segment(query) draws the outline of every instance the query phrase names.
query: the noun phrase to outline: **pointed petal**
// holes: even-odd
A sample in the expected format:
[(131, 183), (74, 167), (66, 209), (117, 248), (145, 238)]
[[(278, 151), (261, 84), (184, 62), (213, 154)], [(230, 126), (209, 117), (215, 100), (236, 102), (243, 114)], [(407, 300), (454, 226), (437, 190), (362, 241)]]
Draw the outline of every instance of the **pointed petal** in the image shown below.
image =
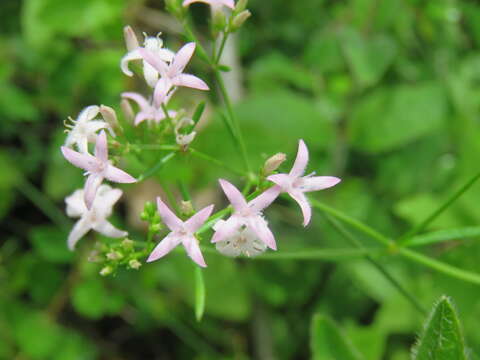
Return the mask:
[(168, 70), (168, 74), (173, 77), (183, 72), (183, 71), (190, 60), (195, 50), (196, 45), (193, 41), (184, 45), (176, 54)]
[(279, 195), (281, 191), (280, 187), (276, 185), (274, 185), (249, 202), (248, 205), (252, 210), (256, 212), (261, 211), (269, 206)]
[(161, 215), (162, 220), (168, 227), (170, 229), (173, 231), (180, 229), (182, 227), (183, 223), (168, 207), (161, 199), (160, 197), (157, 197), (157, 207), (160, 217)]
[(302, 178), (301, 190), (305, 192), (316, 191), (332, 187), (339, 183), (341, 180), (340, 178), (329, 176), (316, 176), (314, 177), (306, 177)]
[(69, 217), (80, 217), (88, 211), (85, 204), (84, 199), (83, 189), (79, 189), (69, 196), (65, 198), (66, 208), (66, 212)]
[(311, 208), (307, 198), (306, 197), (301, 191), (292, 191), (288, 193), (298, 204), (300, 207), (304, 218), (303, 225), (304, 227), (308, 225), (310, 221), (311, 217)]
[(164, 48), (157, 48), (159, 49), (155, 50), (156, 54), (164, 61), (166, 62), (170, 62), (174, 59), (175, 55), (176, 54), (172, 51), (168, 49)]
[(146, 261), (147, 262), (151, 262), (156, 260), (164, 256), (168, 253), (181, 242), (181, 239), (177, 236), (172, 235), (172, 233), (171, 233), (165, 237), (154, 249)]
[(85, 127), (86, 132), (89, 136), (89, 141), (91, 136), (96, 134), (96, 132), (102, 129), (107, 129), (110, 127), (109, 126), (106, 122), (99, 120), (94, 120), (90, 121), (84, 125)]
[(77, 147), (80, 153), (87, 154), (89, 154), (88, 147), (89, 140), (87, 136), (82, 136), (81, 138), (76, 140)]
[(121, 60), (120, 66), (123, 73), (128, 76), (133, 76), (133, 72), (129, 69), (128, 65), (130, 61), (138, 60), (142, 60), (142, 56), (140, 52), (140, 48), (131, 51), (126, 54)]
[(106, 134), (104, 130), (103, 129), (97, 137), (95, 149), (95, 156), (99, 159), (104, 163), (108, 161), (108, 147)]
[(186, 239), (181, 240), (186, 250), (189, 257), (196, 263), (200, 266), (202, 267), (206, 267), (207, 266), (205, 262), (198, 243), (197, 239), (193, 237), (190, 237)]
[(303, 140), (299, 140), (298, 150), (295, 162), (289, 174), (294, 177), (300, 177), (305, 171), (309, 158), (308, 150)]
[(136, 49), (140, 46), (137, 38), (131, 26), (128, 25), (123, 28), (124, 37), (126, 45), (126, 47), (128, 51), (132, 51)]
[(215, 205), (210, 205), (206, 207), (199, 211), (185, 222), (185, 225), (188, 230), (192, 233), (196, 232), (198, 228), (200, 228), (206, 221), (210, 216), (213, 210), (214, 206)]
[(61, 150), (65, 158), (71, 163), (75, 166), (85, 170), (94, 172), (97, 167), (98, 162), (95, 157), (87, 153), (83, 154), (66, 147), (62, 145)]
[(267, 222), (261, 216), (257, 216), (249, 220), (249, 224), (252, 230), (263, 243), (273, 250), (277, 250), (275, 239), (273, 234), (269, 228)]
[(104, 172), (104, 175), (108, 180), (119, 183), (135, 183), (137, 180), (129, 174), (122, 170), (112, 165), (108, 164)]
[(154, 100), (154, 103), (156, 107), (161, 107), (161, 105), (165, 103), (169, 92), (172, 87), (172, 84), (169, 78), (162, 78), (156, 83), (153, 96)]
[(121, 94), (121, 97), (124, 98), (132, 100), (137, 103), (137, 104), (140, 108), (140, 111), (144, 111), (150, 108), (150, 104), (149, 103), (145, 97), (138, 93), (132, 92), (125, 92)]
[(159, 75), (158, 71), (152, 66), (147, 62), (144, 59), (143, 64), (143, 71), (145, 80), (150, 87), (155, 87), (156, 82), (158, 81)]
[(162, 76), (166, 73), (168, 69), (168, 65), (159, 57), (152, 51), (141, 48), (139, 48), (138, 51), (141, 57), (142, 58), (157, 70)]
[(68, 247), (70, 250), (74, 250), (76, 244), (91, 228), (90, 224), (84, 219), (83, 218), (76, 222), (76, 223), (69, 234), (67, 241)]
[(106, 220), (104, 220), (93, 226), (93, 229), (98, 232), (108, 237), (114, 238), (118, 238), (123, 237), (128, 235), (128, 232), (120, 230), (115, 227), (109, 222)]
[(282, 191), (287, 191), (290, 187), (292, 180), (290, 176), (286, 174), (274, 174), (276, 175), (271, 175), (267, 177), (267, 179), (280, 187)]
[(77, 118), (77, 123), (83, 123), (87, 122), (91, 120), (97, 116), (99, 112), (99, 108), (97, 105), (93, 105), (85, 108), (81, 111)]
[(151, 120), (152, 117), (147, 113), (145, 112), (140, 112), (135, 116), (134, 125), (137, 126), (142, 122), (146, 120)]
[(90, 174), (87, 179), (85, 184), (84, 193), (84, 198), (87, 209), (91, 209), (94, 201), (95, 199), (96, 193), (103, 180), (103, 176), (98, 174)]
[(204, 81), (197, 77), (193, 75), (189, 74), (182, 74), (178, 75), (174, 78), (172, 80), (173, 85), (183, 87), (187, 87), (206, 91), (210, 89), (209, 88), (208, 86)]
[(123, 191), (119, 189), (115, 189), (106, 184), (104, 184), (99, 187), (97, 191), (97, 195), (96, 195), (99, 199), (95, 204), (95, 208), (98, 209), (102, 216), (106, 217), (110, 216), (113, 207), (115, 203), (119, 200), (123, 193)]
[(247, 207), (247, 203), (245, 199), (238, 189), (233, 185), (229, 182), (223, 179), (219, 179), (219, 182), (225, 194), (232, 205), (236, 211), (241, 211), (241, 210), (246, 208)]
[(216, 227), (215, 232), (212, 237), (211, 242), (214, 243), (221, 241), (233, 235), (242, 224), (241, 220), (236, 216), (231, 216), (219, 226)]

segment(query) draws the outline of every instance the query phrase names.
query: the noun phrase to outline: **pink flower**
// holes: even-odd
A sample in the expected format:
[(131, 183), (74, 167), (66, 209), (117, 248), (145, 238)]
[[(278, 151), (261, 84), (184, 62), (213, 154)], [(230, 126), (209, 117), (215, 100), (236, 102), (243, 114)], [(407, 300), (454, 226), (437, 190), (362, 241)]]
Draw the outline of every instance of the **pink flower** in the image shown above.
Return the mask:
[(183, 6), (186, 7), (193, 3), (199, 3), (197, 2), (204, 3), (209, 5), (214, 9), (218, 9), (222, 7), (220, 6), (225, 6), (234, 9), (235, 5), (233, 0), (186, 0), (183, 2)]
[[(156, 107), (150, 103), (147, 99), (140, 94), (132, 92), (125, 92), (121, 94), (122, 98), (132, 100), (136, 102), (139, 107), (139, 111), (136, 115), (134, 121), (134, 125), (136, 126), (145, 120), (151, 120), (157, 123), (161, 121), (166, 118), (166, 115), (162, 108), (163, 107)], [(176, 116), (176, 111), (168, 111), (168, 115), (172, 118)]]
[(311, 208), (305, 195), (303, 194), (306, 192), (316, 191), (332, 187), (341, 181), (339, 178), (330, 176), (313, 176), (314, 173), (303, 177), (309, 158), (308, 150), (303, 140), (300, 140), (296, 159), (292, 168), (289, 174), (275, 174), (266, 178), (279, 186), (282, 192), (286, 192), (300, 205), (304, 219), (303, 225), (306, 226), (310, 222), (311, 216)]
[(122, 194), (122, 190), (114, 189), (107, 185), (101, 185), (90, 210), (86, 208), (84, 200), (84, 189), (76, 190), (72, 195), (68, 196), (65, 200), (67, 207), (66, 211), (68, 216), (76, 218), (80, 218), (74, 226), (68, 237), (68, 246), (70, 250), (73, 250), (76, 244), (86, 233), (92, 229), (106, 236), (114, 238), (123, 237), (129, 234), (127, 232), (117, 229), (109, 222), (106, 219), (111, 215), (114, 204), (118, 201)]
[(266, 221), (263, 216), (261, 211), (270, 205), (276, 198), (279, 195), (280, 191), (277, 187), (273, 187), (264, 192), (254, 199), (247, 203), (246, 200), (237, 188), (226, 180), (220, 179), (219, 182), (225, 194), (234, 208), (234, 213), (225, 221), (215, 227), (215, 232), (212, 238), (212, 243), (216, 243), (232, 237), (239, 232), (240, 228), (252, 233), (271, 249), (276, 250), (276, 244), (274, 236), (270, 230)]
[(183, 46), (175, 55), (172, 61), (167, 65), (160, 57), (150, 50), (139, 48), (139, 52), (146, 62), (153, 66), (160, 74), (161, 77), (155, 85), (154, 96), (154, 102), (156, 106), (160, 106), (162, 104), (169, 93), (175, 86), (180, 87), (187, 87), (202, 90), (209, 90), (208, 86), (202, 79), (190, 74), (183, 74), (183, 71), (192, 57), (196, 45), (193, 41)]
[(98, 188), (102, 182), (104, 178), (117, 183), (131, 183), (136, 182), (136, 179), (124, 171), (113, 166), (108, 159), (107, 137), (103, 129), (98, 136), (96, 141), (95, 156), (89, 154), (80, 153), (64, 146), (60, 147), (65, 158), (71, 163), (77, 167), (84, 169), (88, 175), (85, 185), (85, 189), (84, 198), (87, 208), (91, 208)]
[(154, 249), (148, 258), (146, 262), (152, 262), (164, 256), (181, 243), (182, 243), (186, 250), (189, 257), (201, 267), (206, 267), (206, 265), (197, 240), (195, 237), (194, 233), (203, 225), (210, 215), (214, 206), (212, 205), (205, 207), (190, 218), (184, 222), (180, 219), (164, 204), (158, 196), (157, 201), (157, 205), (158, 211), (163, 221), (171, 231)]

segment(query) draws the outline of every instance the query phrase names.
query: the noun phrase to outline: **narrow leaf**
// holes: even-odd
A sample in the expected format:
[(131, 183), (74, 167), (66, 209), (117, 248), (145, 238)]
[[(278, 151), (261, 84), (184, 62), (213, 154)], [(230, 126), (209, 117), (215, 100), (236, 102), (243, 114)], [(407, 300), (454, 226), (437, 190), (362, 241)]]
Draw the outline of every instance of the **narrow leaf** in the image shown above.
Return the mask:
[(460, 327), (460, 323), (455, 310), (451, 301), (448, 297), (444, 296), (435, 304), (430, 315), (425, 324), (423, 332), (412, 352), (412, 360), (466, 360), (465, 347), (464, 341)]
[(195, 269), (195, 314), (197, 321), (201, 321), (204, 313), (205, 307), (205, 295), (206, 297), (205, 285), (202, 270), (198, 265)]
[(415, 236), (405, 240), (405, 246), (420, 246), (443, 242), (453, 240), (458, 240), (480, 236), (480, 226), (475, 227), (468, 227), (452, 229), (442, 230), (433, 232), (423, 235)]
[(313, 360), (364, 360), (363, 356), (357, 351), (349, 340), (349, 339), (344, 336), (334, 321), (322, 314), (317, 314), (313, 316), (311, 325), (310, 344)]

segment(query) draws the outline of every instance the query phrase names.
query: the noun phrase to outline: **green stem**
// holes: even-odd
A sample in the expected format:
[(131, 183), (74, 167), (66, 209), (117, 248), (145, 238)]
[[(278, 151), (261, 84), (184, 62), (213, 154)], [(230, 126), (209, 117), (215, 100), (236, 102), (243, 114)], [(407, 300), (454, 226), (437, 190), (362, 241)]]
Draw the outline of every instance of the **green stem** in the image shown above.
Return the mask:
[(223, 33), (222, 40), (220, 45), (219, 50), (216, 57), (214, 57), (214, 64), (218, 65), (218, 63), (219, 63), (225, 47), (228, 37), (229, 34), (227, 33)]
[(253, 258), (255, 260), (321, 260), (338, 261), (356, 259), (361, 258), (369, 254), (377, 253), (381, 250), (377, 249), (368, 249), (364, 248), (362, 249), (312, 249), (299, 251), (285, 252), (278, 252), (266, 253)]
[(150, 144), (132, 144), (132, 146), (136, 147), (143, 150), (165, 150), (176, 151), (180, 150), (180, 147), (177, 145), (168, 145)]
[(149, 177), (153, 175), (159, 170), (163, 167), (163, 165), (176, 155), (176, 153), (175, 152), (171, 152), (163, 157), (152, 167), (143, 174), (139, 176), (138, 181), (139, 182), (144, 180)]
[(473, 185), (475, 184), (480, 177), (480, 172), (474, 176), (468, 181), (450, 197), (436, 210), (418, 225), (414, 227), (409, 231), (398, 239), (398, 244), (403, 244), (411, 237), (422, 231), (433, 221), (440, 215)]

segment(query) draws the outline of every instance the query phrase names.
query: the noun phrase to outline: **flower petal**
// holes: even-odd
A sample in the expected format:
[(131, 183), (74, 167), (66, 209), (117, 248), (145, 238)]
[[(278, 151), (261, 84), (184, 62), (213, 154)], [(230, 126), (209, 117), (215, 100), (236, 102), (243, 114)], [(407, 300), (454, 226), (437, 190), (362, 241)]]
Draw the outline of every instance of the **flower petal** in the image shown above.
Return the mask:
[(134, 125), (137, 126), (142, 122), (146, 120), (151, 120), (152, 118), (153, 117), (149, 114), (145, 112), (140, 112), (135, 116)]
[(166, 255), (168, 253), (179, 244), (180, 244), (181, 240), (179, 236), (175, 236), (171, 233), (168, 235), (157, 245), (149, 256), (146, 262), (151, 262), (157, 260), (162, 257)]
[(196, 263), (200, 266), (203, 267), (207, 267), (200, 249), (197, 239), (193, 237), (188, 237), (190, 238), (183, 239), (182, 242), (184, 246), (189, 257)]
[(168, 98), (168, 94), (172, 86), (170, 79), (166, 78), (162, 78), (156, 83), (153, 96), (155, 106), (159, 108), (162, 104), (166, 103)]
[(175, 77), (172, 80), (173, 85), (183, 87), (187, 87), (206, 91), (210, 89), (209, 88), (207, 84), (201, 79), (193, 75), (189, 74), (180, 74)]
[(140, 108), (140, 111), (145, 111), (150, 109), (150, 105), (146, 98), (140, 94), (139, 93), (131, 92), (125, 92), (121, 94), (121, 97), (124, 98), (132, 100), (137, 103), (137, 104)]
[(215, 232), (212, 237), (211, 242), (214, 243), (221, 241), (235, 233), (235, 231), (243, 224), (237, 216), (232, 216), (229, 218), (220, 225), (217, 226), (218, 222), (215, 226)]
[(308, 225), (310, 221), (311, 217), (311, 208), (307, 198), (306, 197), (301, 191), (290, 191), (289, 194), (298, 204), (300, 207), (304, 218), (303, 225), (304, 227)]
[(61, 150), (65, 158), (71, 163), (75, 166), (88, 171), (94, 172), (98, 164), (98, 160), (93, 156), (87, 153), (80, 153), (62, 145)]
[(92, 120), (94, 121), (90, 121), (84, 125), (87, 136), (88, 141), (93, 142), (91, 141), (96, 141), (96, 132), (102, 129), (110, 129), (110, 126), (105, 121), (97, 120)]
[(108, 237), (114, 238), (118, 238), (127, 236), (128, 232), (120, 230), (115, 227), (109, 222), (105, 220), (94, 225), (93, 228), (96, 231)]
[(69, 234), (67, 241), (68, 247), (70, 250), (74, 250), (76, 244), (91, 228), (90, 224), (88, 223), (86, 219), (83, 218), (76, 222), (76, 223)]
[(98, 189), (104, 179), (103, 176), (95, 173), (89, 175), (86, 181), (84, 189), (84, 198), (87, 209), (91, 209)]
[(267, 223), (264, 218), (260, 216), (257, 216), (250, 219), (249, 222), (251, 229), (258, 237), (263, 243), (273, 250), (277, 250), (275, 239), (273, 234), (269, 228)]
[(244, 209), (248, 206), (246, 201), (244, 197), (236, 187), (229, 182), (223, 179), (219, 179), (219, 182), (225, 194), (232, 205), (236, 211), (240, 211)]
[(274, 183), (280, 187), (283, 192), (287, 191), (290, 188), (292, 181), (290, 176), (286, 174), (274, 174), (276, 175), (271, 175), (267, 177), (267, 181), (268, 180)]
[(179, 74), (183, 71), (190, 60), (195, 50), (196, 45), (195, 42), (191, 42), (184, 45), (176, 54), (169, 68), (168, 73), (171, 77), (173, 77)]
[(210, 205), (206, 207), (199, 211), (185, 222), (185, 227), (192, 233), (196, 232), (198, 228), (199, 228), (204, 224), (211, 214), (213, 210), (214, 206), (215, 205)]
[(123, 73), (128, 76), (133, 76), (133, 72), (129, 69), (128, 65), (130, 61), (139, 60), (143, 58), (140, 52), (140, 48), (131, 51), (126, 54), (121, 60), (120, 66)]
[(219, 0), (223, 5), (232, 9), (234, 9), (235, 6), (234, 1), (235, 0)]
[(335, 186), (337, 184), (342, 180), (336, 177), (330, 176), (316, 176), (314, 177), (306, 177), (302, 178), (301, 187), (302, 191), (307, 192), (313, 191), (317, 191)]
[(309, 158), (308, 150), (303, 140), (299, 140), (298, 150), (296, 158), (293, 166), (289, 174), (290, 176), (295, 177), (300, 177), (305, 171)]
[(173, 231), (180, 229), (182, 227), (183, 223), (168, 207), (161, 199), (160, 197), (157, 197), (157, 207), (160, 217), (161, 215), (162, 220), (168, 227), (170, 229)]
[(159, 77), (159, 72), (152, 66), (147, 62), (144, 59), (143, 64), (143, 72), (145, 80), (150, 87), (154, 87)]
[(108, 180), (119, 183), (133, 183), (137, 181), (136, 179), (129, 174), (122, 170), (112, 165), (108, 164), (108, 165), (104, 171), (104, 175)]
[(99, 106), (95, 105), (91, 105), (83, 109), (80, 113), (77, 118), (77, 123), (85, 123), (91, 120), (97, 116), (99, 112)]
[(119, 189), (115, 189), (106, 184), (103, 184), (98, 188), (96, 196), (99, 200), (96, 201), (94, 205), (97, 210), (102, 216), (106, 218), (106, 217), (110, 216), (113, 207), (115, 203), (119, 200), (123, 193), (123, 191)]
[(79, 189), (75, 191), (71, 195), (65, 198), (66, 208), (66, 212), (69, 217), (79, 217), (88, 211), (85, 204), (84, 198), (83, 189)]
[(279, 185), (274, 185), (249, 202), (248, 205), (252, 210), (256, 212), (261, 211), (269, 206), (279, 195), (281, 191), (281, 187), (277, 186)]
[(142, 58), (157, 70), (163, 76), (165, 75), (168, 70), (168, 66), (160, 57), (156, 56), (155, 52), (141, 48), (140, 49), (139, 47), (138, 52)]
[(95, 149), (95, 156), (104, 163), (108, 161), (108, 147), (106, 134), (104, 130), (103, 129), (97, 137)]

